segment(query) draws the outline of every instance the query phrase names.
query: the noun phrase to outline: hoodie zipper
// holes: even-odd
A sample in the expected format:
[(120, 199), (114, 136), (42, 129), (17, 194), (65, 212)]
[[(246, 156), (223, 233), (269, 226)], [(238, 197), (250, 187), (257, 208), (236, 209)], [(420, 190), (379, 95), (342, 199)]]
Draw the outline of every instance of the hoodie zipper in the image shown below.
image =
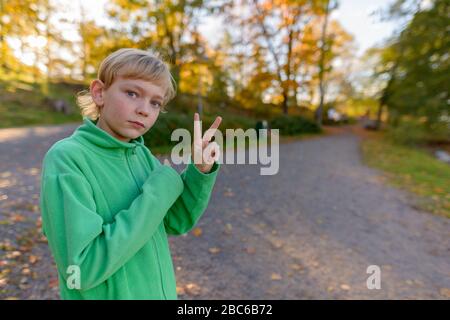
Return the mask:
[[(164, 289), (163, 280), (163, 275), (161, 270), (161, 266), (158, 252), (157, 251), (156, 243), (155, 238), (157, 234), (156, 233), (160, 231), (158, 229), (155, 234), (152, 238), (152, 243), (153, 249), (156, 255), (159, 269), (160, 277), (160, 283), (162, 292), (165, 299), (167, 300), (167, 296)], [(125, 150), (125, 155), (128, 167), (130, 172), (136, 185), (142, 194), (143, 190), (139, 185), (131, 167), (128, 155), (127, 154), (127, 150)], [(132, 149), (132, 154), (136, 156), (136, 147), (135, 145)]]
[[(134, 174), (130, 164), (128, 155), (127, 154), (127, 150), (125, 150), (125, 154), (127, 163), (132, 176), (134, 180), (136, 185), (140, 191), (140, 192), (144, 191), (142, 189), (137, 182), (137, 180)], [(135, 148), (136, 150), (136, 146), (134, 146), (132, 150), (132, 154), (135, 155), (136, 153)]]

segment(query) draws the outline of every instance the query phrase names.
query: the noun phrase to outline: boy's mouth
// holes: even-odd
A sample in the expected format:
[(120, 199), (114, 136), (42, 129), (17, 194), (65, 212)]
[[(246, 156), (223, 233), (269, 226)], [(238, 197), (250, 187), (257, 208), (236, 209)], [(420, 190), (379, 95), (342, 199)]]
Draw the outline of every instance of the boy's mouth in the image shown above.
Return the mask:
[(136, 124), (142, 127), (143, 128), (145, 128), (145, 125), (143, 123), (136, 121), (128, 121), (131, 123)]

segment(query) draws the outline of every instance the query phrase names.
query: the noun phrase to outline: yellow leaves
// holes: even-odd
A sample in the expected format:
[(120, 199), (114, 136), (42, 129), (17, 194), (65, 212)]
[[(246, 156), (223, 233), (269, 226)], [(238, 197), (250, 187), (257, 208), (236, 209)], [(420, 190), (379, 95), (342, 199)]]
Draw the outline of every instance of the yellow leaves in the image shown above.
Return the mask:
[(31, 264), (35, 264), (36, 262), (40, 260), (40, 258), (38, 256), (34, 255), (30, 255), (29, 257), (29, 261)]
[(0, 179), (0, 188), (6, 188), (11, 186), (15, 183), (11, 180), (7, 179)]
[(195, 283), (188, 283), (183, 286), (177, 286), (176, 289), (177, 295), (186, 295), (197, 296), (201, 294), (202, 290), (201, 286)]
[(184, 287), (176, 286), (176, 291), (177, 295), (183, 295), (185, 294), (185, 290)]
[(0, 250), (9, 251), (14, 250), (14, 248), (9, 239), (5, 239), (7, 240), (0, 242)]
[(437, 188), (434, 188), (434, 191), (438, 193), (444, 193), (445, 191), (445, 190), (439, 187), (435, 187)]
[(271, 280), (276, 281), (282, 280), (282, 276), (280, 274), (276, 273), (272, 273), (271, 276)]
[(8, 259), (14, 259), (22, 255), (23, 254), (19, 251), (13, 251), (11, 252), (6, 254), (5, 257)]
[(192, 230), (192, 234), (196, 237), (200, 237), (201, 236), (203, 232), (201, 228), (199, 227), (197, 227)]
[(19, 210), (24, 210), (32, 212), (39, 212), (39, 206), (35, 204), (28, 202), (19, 202), (13, 206), (14, 209)]
[(193, 296), (197, 296), (200, 295), (201, 291), (201, 287), (198, 285), (194, 283), (189, 283), (184, 287), (184, 291), (188, 294)]

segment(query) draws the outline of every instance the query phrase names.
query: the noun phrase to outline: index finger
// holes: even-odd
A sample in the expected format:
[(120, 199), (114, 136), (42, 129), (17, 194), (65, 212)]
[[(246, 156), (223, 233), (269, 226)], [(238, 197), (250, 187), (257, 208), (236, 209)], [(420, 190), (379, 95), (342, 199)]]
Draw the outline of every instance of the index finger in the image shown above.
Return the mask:
[(202, 135), (200, 122), (200, 118), (198, 113), (195, 113), (194, 116), (194, 133), (193, 131), (194, 137), (194, 143), (198, 143), (197, 144), (201, 143)]
[(214, 135), (222, 120), (222, 119), (219, 115), (215, 120), (211, 126), (205, 133), (203, 140), (205, 143), (205, 141), (209, 142)]

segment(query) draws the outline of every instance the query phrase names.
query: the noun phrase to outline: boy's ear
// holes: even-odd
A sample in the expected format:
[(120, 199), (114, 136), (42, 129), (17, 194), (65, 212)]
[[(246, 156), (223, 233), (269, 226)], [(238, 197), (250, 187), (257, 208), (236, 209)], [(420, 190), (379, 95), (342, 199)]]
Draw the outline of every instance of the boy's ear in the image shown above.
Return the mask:
[(97, 79), (96, 79), (92, 81), (90, 87), (90, 92), (93, 100), (96, 105), (101, 106), (104, 104), (103, 98), (103, 94), (104, 84), (101, 80)]

